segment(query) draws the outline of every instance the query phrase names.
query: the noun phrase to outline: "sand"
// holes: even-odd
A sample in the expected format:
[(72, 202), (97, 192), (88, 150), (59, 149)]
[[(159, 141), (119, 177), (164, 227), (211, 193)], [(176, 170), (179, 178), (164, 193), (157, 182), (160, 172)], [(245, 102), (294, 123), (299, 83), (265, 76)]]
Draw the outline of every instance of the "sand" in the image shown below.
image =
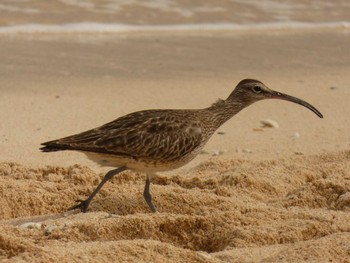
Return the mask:
[[(350, 36), (346, 29), (312, 30), (259, 30), (250, 33), (225, 31), (203, 32), (96, 34), (38, 34), (0, 35), (1, 48), (0, 73), (0, 136), (2, 150), (0, 156), (0, 261), (6, 262), (350, 262), (350, 125), (349, 121), (350, 81)], [(88, 213), (65, 213), (76, 199), (85, 198), (97, 185), (107, 170), (99, 167), (79, 152), (40, 153), (38, 149), (41, 142), (76, 133), (102, 124), (132, 111), (154, 108), (199, 108), (208, 106), (220, 97), (225, 98), (240, 80), (247, 77), (259, 79), (272, 88), (307, 100), (324, 114), (324, 120), (298, 105), (280, 101), (264, 101), (253, 105), (240, 113), (219, 129), (199, 156), (190, 164), (178, 170), (159, 174), (154, 179), (151, 190), (159, 212), (152, 215), (142, 197), (145, 175), (137, 172), (127, 171), (106, 184), (91, 205)], [(269, 118), (279, 123), (279, 128), (263, 128), (260, 121)]]

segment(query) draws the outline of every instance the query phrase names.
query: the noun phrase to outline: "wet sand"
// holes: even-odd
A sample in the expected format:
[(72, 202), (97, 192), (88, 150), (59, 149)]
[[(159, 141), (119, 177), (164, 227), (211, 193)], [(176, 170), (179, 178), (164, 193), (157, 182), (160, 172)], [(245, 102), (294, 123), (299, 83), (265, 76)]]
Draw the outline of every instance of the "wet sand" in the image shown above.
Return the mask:
[[(345, 28), (328, 30), (262, 30), (250, 33), (226, 31), (215, 32), (139, 33), (105, 34), (36, 34), (0, 35), (2, 50), (0, 65), (0, 131), (2, 150), (0, 155), (1, 205), (0, 258), (5, 262), (29, 261), (44, 262), (114, 261), (125, 262), (311, 262), (345, 262), (350, 256), (349, 248), (350, 162), (349, 108), (350, 94), (349, 84), (350, 38)], [(257, 78), (273, 89), (302, 98), (314, 105), (324, 114), (324, 120), (298, 105), (281, 101), (263, 101), (250, 106), (220, 128), (207, 145), (204, 152), (192, 163), (176, 171), (160, 174), (153, 181), (152, 192), (160, 213), (150, 214), (142, 196), (145, 175), (128, 171), (108, 183), (94, 200), (87, 214), (63, 214), (77, 199), (86, 197), (98, 183), (106, 170), (98, 167), (82, 154), (72, 152), (40, 153), (38, 149), (41, 142), (80, 132), (97, 126), (133, 111), (154, 108), (199, 108), (208, 106), (218, 98), (225, 98), (242, 78)], [(263, 128), (260, 121), (268, 118), (278, 121), (279, 129)]]

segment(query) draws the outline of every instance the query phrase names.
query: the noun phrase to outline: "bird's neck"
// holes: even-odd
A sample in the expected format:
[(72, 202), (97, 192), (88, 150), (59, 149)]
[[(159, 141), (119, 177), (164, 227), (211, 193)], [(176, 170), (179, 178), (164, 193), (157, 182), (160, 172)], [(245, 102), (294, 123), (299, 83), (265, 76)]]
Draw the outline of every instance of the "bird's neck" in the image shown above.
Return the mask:
[(209, 107), (204, 110), (208, 111), (210, 114), (210, 119), (211, 125), (216, 127), (216, 129), (218, 128), (227, 121), (247, 106), (246, 104), (239, 101), (229, 100), (222, 100), (220, 99)]

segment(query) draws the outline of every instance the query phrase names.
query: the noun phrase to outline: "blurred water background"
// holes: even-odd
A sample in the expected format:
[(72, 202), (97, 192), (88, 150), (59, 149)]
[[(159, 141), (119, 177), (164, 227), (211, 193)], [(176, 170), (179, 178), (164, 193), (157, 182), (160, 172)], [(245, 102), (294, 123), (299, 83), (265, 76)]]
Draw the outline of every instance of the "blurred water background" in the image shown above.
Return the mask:
[(88, 32), (100, 31), (105, 32), (140, 30), (184, 30), (188, 29), (193, 30), (238, 29), (261, 28), (290, 28), (317, 27), (349, 27), (350, 21), (350, 0), (335, 0), (331, 1), (323, 0), (268, 0), (264, 1), (254, 0), (217, 0), (213, 1), (191, 0), (155, 0), (151, 1), (131, 0), (52, 0), (48, 1), (26, 0), (1, 0), (0, 5), (0, 32), (31, 32), (35, 31), (44, 32), (73, 32), (77, 31)]

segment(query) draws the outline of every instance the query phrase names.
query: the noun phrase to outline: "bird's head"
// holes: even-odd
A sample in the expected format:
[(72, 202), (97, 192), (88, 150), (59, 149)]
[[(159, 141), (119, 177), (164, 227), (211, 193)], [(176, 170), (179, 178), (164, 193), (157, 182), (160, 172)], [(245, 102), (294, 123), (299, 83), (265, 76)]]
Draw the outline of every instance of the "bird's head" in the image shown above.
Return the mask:
[(253, 103), (260, 100), (267, 99), (280, 99), (296, 103), (305, 107), (309, 109), (315, 113), (315, 114), (321, 118), (323, 118), (323, 116), (317, 109), (307, 102), (295, 97), (275, 91), (270, 89), (261, 82), (257, 80), (251, 79), (244, 79), (238, 83), (236, 87), (227, 99), (227, 101), (233, 101), (237, 102), (238, 101), (244, 106), (248, 106)]

